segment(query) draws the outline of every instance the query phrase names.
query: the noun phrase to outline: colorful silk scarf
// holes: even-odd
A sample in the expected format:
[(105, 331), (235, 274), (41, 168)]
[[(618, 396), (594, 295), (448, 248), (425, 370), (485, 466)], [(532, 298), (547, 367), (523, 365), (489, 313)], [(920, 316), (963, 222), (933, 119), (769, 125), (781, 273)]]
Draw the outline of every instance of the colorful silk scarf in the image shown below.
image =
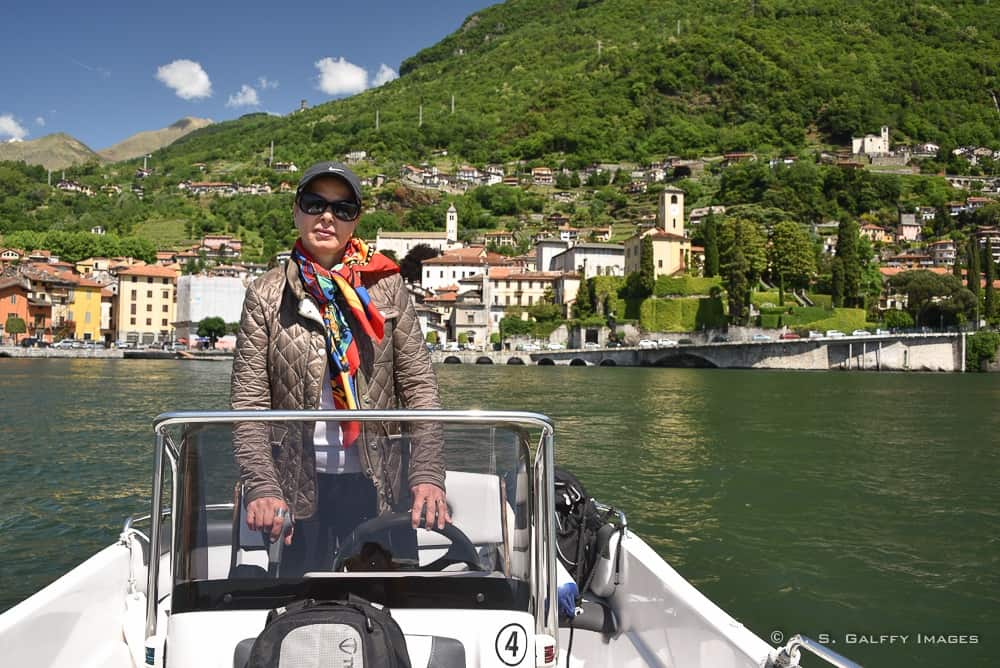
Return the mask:
[[(384, 334), (384, 318), (372, 302), (364, 285), (363, 275), (368, 273), (371, 280), (399, 272), (399, 267), (386, 257), (376, 252), (359, 239), (351, 238), (346, 247), (341, 263), (328, 270), (315, 261), (299, 240), (295, 244), (291, 257), (298, 267), (303, 286), (319, 305), (326, 328), (326, 346), (329, 360), (330, 382), (335, 408), (356, 410), (359, 405), (355, 377), (360, 364), (358, 347), (343, 309), (349, 310), (354, 319), (372, 340), (381, 341)], [(341, 422), (343, 437), (343, 447), (351, 447), (360, 434), (360, 424), (352, 421)]]

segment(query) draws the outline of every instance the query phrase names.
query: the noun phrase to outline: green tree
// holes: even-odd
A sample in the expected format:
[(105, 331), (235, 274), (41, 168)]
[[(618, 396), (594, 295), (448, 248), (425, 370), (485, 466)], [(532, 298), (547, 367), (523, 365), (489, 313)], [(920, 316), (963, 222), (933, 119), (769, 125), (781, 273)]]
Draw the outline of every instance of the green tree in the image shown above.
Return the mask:
[(639, 278), (639, 285), (643, 294), (647, 296), (652, 294), (655, 286), (656, 277), (655, 276), (652, 235), (649, 235), (641, 240), (641, 254)]
[(13, 315), (9, 315), (4, 326), (4, 331), (8, 334), (13, 335), (15, 345), (17, 342), (17, 336), (25, 333), (27, 329), (25, 321), (21, 318)]
[(423, 261), (437, 256), (441, 253), (427, 244), (418, 244), (409, 251), (399, 264), (400, 268), (400, 272), (405, 280), (411, 283), (420, 283), (422, 275), (422, 265)]
[(217, 339), (226, 334), (226, 324), (223, 318), (219, 317), (208, 317), (201, 320), (198, 324), (197, 334), (201, 337), (208, 337), (210, 341), (210, 347), (214, 349)]
[(832, 305), (837, 308), (844, 306), (844, 264), (842, 258), (833, 258), (831, 265), (831, 285)]
[(997, 351), (1000, 346), (1000, 334), (994, 332), (980, 331), (968, 337), (966, 341), (966, 371), (986, 371), (988, 363), (995, 361)]
[(749, 313), (749, 301), (750, 283), (748, 277), (750, 265), (742, 250), (739, 232), (741, 228), (737, 227), (737, 235), (733, 250), (729, 257), (729, 262), (725, 265), (724, 270), (727, 280), (730, 321), (739, 325), (748, 323)]
[(720, 265), (720, 261), (718, 237), (718, 222), (714, 214), (710, 214), (704, 221), (704, 227), (703, 240), (705, 256), (705, 263), (703, 272), (705, 277), (714, 277), (719, 275)]
[(996, 268), (993, 258), (991, 238), (987, 236), (986, 246), (984, 253), (985, 266), (984, 311), (984, 316), (989, 323), (998, 316), (996, 298), (993, 284), (996, 277)]
[(967, 263), (966, 286), (978, 301), (980, 293), (981, 272), (980, 255), (980, 250), (975, 236), (971, 235), (968, 240), (967, 253)]
[(905, 311), (892, 309), (885, 312), (883, 321), (886, 327), (892, 330), (897, 330), (908, 329), (914, 327), (914, 321), (910, 314)]
[(777, 276), (779, 283), (783, 285), (786, 283), (795, 288), (807, 288), (816, 269), (813, 243), (807, 232), (799, 223), (784, 221), (772, 227), (768, 255), (772, 276)]
[(850, 307), (859, 306), (862, 270), (859, 254), (859, 227), (857, 221), (844, 217), (838, 226), (838, 235), (836, 251), (836, 257), (841, 260), (843, 273), (843, 305)]
[(432, 344), (437, 344), (439, 339), (437, 331), (428, 331), (425, 337), (425, 342)]
[(573, 309), (574, 318), (584, 318), (594, 313), (594, 294), (591, 280), (584, 278), (580, 282)]
[(907, 308), (913, 317), (917, 326), (936, 325), (935, 314), (942, 323), (946, 318), (949, 325), (955, 323), (962, 317), (971, 317), (974, 313), (976, 301), (971, 292), (963, 286), (960, 280), (950, 274), (938, 275), (926, 270), (911, 270), (897, 274), (889, 279), (890, 286), (907, 296)]

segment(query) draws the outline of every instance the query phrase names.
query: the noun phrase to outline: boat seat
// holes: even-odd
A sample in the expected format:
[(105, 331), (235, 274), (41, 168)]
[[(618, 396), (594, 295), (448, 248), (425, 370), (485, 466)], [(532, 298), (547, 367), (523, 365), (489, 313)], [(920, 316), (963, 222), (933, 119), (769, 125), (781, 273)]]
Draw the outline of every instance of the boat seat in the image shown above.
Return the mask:
[[(466, 668), (466, 658), (464, 646), (460, 641), (454, 638), (436, 636), (406, 635), (407, 648), (413, 668)], [(233, 668), (246, 668), (248, 664), (255, 638), (248, 638), (239, 642), (235, 648)]]
[(585, 630), (609, 636), (616, 636), (619, 631), (619, 622), (610, 604), (600, 598), (587, 595), (581, 599), (579, 606), (583, 612), (572, 619), (560, 615), (559, 624), (560, 628)]

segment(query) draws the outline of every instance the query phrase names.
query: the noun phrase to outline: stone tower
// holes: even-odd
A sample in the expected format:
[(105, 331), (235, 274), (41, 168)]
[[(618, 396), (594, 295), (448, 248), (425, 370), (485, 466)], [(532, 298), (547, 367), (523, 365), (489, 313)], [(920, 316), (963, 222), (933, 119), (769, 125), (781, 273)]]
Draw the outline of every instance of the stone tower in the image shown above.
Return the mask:
[(684, 192), (676, 187), (669, 186), (660, 193), (658, 216), (658, 223), (660, 228), (669, 233), (681, 236), (685, 236), (684, 225)]
[(452, 244), (457, 242), (458, 226), (458, 216), (457, 211), (453, 203), (449, 207), (446, 214), (446, 238), (448, 243)]

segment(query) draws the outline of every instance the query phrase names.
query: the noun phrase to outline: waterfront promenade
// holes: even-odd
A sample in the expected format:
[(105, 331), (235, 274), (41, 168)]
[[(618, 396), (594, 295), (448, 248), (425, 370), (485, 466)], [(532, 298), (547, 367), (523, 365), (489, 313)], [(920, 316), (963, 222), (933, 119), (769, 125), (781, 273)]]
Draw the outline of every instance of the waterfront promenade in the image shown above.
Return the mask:
[[(749, 368), (800, 370), (934, 371), (965, 372), (965, 333), (923, 333), (783, 340), (682, 344), (666, 348), (646, 349), (635, 347), (526, 351), (489, 351), (431, 352), (432, 362), (440, 364), (549, 365), (703, 368)], [(23, 348), (18, 346), (2, 346), (0, 357), (41, 358), (230, 360), (233, 353), (226, 351), (190, 351), (176, 352), (156, 350)]]
[(804, 339), (691, 344), (653, 349), (633, 347), (536, 351), (490, 351), (432, 352), (434, 363), (457, 364), (562, 365), (581, 366), (650, 366), (696, 368), (750, 368), (806, 370), (965, 371), (965, 333), (929, 333)]

